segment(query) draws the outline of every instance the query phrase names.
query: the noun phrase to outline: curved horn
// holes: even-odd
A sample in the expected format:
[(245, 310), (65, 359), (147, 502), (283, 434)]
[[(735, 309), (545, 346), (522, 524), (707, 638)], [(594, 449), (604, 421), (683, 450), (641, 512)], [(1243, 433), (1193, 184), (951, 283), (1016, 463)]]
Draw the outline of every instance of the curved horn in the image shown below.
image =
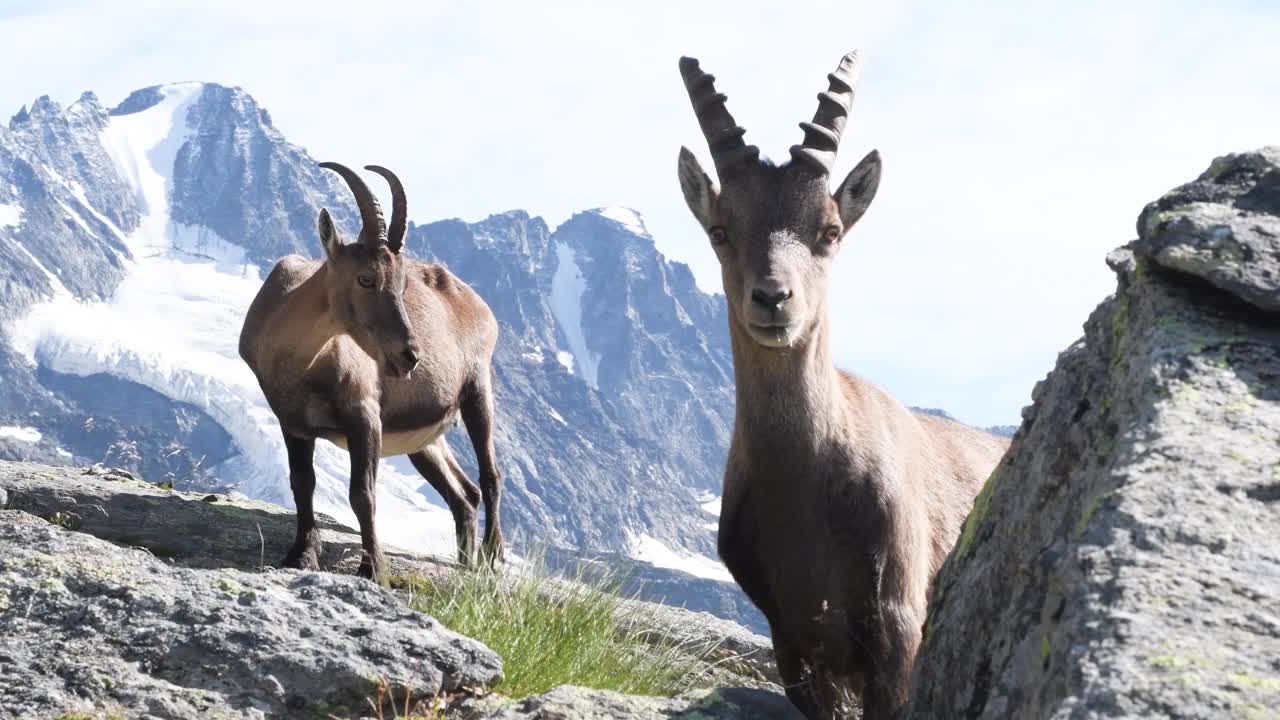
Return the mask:
[(333, 171), (342, 176), (355, 196), (362, 223), (359, 239), (361, 243), (372, 246), (387, 241), (387, 231), (381, 207), (377, 200), (361, 177), (346, 166), (332, 162), (321, 162), (319, 166)]
[(394, 173), (387, 168), (377, 165), (366, 165), (365, 169), (380, 175), (388, 182), (392, 193), (392, 213), (387, 238), (388, 247), (394, 252), (399, 252), (402, 246), (407, 226), (406, 197), (402, 183)]
[(679, 68), (696, 116), (707, 142), (717, 171), (720, 175), (746, 161), (758, 159), (759, 151), (755, 146), (745, 144), (743, 137), (745, 129), (737, 124), (725, 105), (726, 95), (716, 92), (714, 85), (714, 76), (702, 71), (697, 60), (689, 57), (682, 57), (679, 62)]
[(830, 173), (853, 100), (855, 86), (861, 71), (861, 59), (856, 50), (844, 56), (836, 70), (828, 75), (829, 90), (818, 94), (819, 105), (812, 122), (799, 123), (805, 134), (802, 144), (794, 146), (790, 149), (793, 160), (806, 162), (823, 175)]

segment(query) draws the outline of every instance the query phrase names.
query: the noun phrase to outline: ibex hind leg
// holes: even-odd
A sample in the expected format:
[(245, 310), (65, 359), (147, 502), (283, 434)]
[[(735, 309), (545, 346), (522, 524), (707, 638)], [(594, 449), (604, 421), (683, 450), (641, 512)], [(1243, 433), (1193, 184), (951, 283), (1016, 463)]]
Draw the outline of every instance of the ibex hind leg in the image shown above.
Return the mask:
[[(453, 467), (456, 463), (443, 437), (423, 450), (408, 455), (415, 468), (444, 499), (453, 516), (457, 541), (457, 560), (463, 567), (470, 567), (475, 562), (475, 550), (477, 515), (478, 491), (465, 477), (455, 473)], [(470, 495), (461, 483), (466, 483), (477, 496), (475, 501), (470, 500)]]
[(293, 545), (280, 564), (285, 567), (314, 570), (319, 569), (322, 548), (313, 508), (313, 498), (316, 481), (313, 464), (315, 440), (291, 436), (287, 432), (284, 436), (290, 470), (290, 484), (296, 508), (296, 537)]
[(446, 445), (445, 458), (459, 485), (462, 489), (468, 502), (473, 509), (478, 509), (483, 501), (480, 490), (476, 484), (472, 482), (466, 472), (458, 462), (450, 448)]
[(485, 534), (482, 552), (482, 562), (491, 566), (502, 560), (504, 552), (504, 543), (500, 526), (500, 508), (502, 485), (502, 478), (497, 465), (493, 437), (494, 409), (492, 389), (493, 383), (490, 374), (486, 372), (471, 384), (464, 396), (461, 406), (462, 417), (476, 454), (479, 471), (480, 488), (484, 506)]

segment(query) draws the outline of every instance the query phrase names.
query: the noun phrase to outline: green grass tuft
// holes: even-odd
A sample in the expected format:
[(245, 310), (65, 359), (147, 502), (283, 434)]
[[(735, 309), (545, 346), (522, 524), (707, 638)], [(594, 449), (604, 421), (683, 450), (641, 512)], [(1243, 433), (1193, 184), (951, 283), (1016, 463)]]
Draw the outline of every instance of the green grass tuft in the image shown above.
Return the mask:
[(513, 574), (479, 571), (459, 572), (440, 580), (406, 577), (394, 578), (391, 584), (411, 591), (410, 606), (434, 617), (454, 631), (483, 642), (502, 658), (505, 679), (494, 689), (513, 699), (543, 693), (564, 684), (642, 695), (673, 695), (695, 686), (700, 661), (711, 648), (697, 650), (654, 638), (642, 628), (655, 626), (644, 621), (656, 611), (650, 606), (617, 595), (615, 586), (605, 581), (561, 581), (536, 572)]

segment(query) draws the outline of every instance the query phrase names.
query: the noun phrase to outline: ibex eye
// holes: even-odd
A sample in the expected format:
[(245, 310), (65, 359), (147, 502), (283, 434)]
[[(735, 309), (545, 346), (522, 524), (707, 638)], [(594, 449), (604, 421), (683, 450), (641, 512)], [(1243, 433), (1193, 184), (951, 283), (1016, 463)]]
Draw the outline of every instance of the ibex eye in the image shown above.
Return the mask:
[(359, 275), (357, 279), (360, 286), (367, 289), (374, 287), (375, 283), (373, 276), (363, 275)]
[(840, 227), (833, 225), (829, 225), (823, 231), (822, 238), (825, 242), (832, 243), (837, 242), (840, 238)]
[(711, 228), (708, 232), (712, 243), (717, 245), (722, 244), (727, 241), (727, 232), (723, 227), (717, 226)]

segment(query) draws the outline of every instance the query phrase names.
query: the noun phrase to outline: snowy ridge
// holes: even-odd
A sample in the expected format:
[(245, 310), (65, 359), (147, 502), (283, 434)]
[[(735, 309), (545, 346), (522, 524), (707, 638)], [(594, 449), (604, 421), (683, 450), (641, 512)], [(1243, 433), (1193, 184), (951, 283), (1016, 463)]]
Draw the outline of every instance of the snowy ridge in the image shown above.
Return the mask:
[[(177, 401), (189, 403), (206, 412), (230, 434), (241, 454), (212, 469), (224, 479), (238, 484), (247, 495), (292, 506), (281, 432), (250, 369), (238, 357), (238, 336), (245, 312), (261, 284), (260, 271), (246, 259), (244, 250), (206, 228), (175, 223), (170, 217), (169, 202), (175, 157), (189, 136), (188, 109), (204, 89), (199, 83), (160, 87), (162, 101), (142, 111), (114, 116), (99, 138), (113, 162), (132, 188), (145, 213), (137, 230), (123, 238), (132, 256), (125, 277), (108, 302), (80, 302), (64, 289), (14, 323), (9, 336), (21, 354), (58, 372), (83, 376), (103, 372), (144, 385)], [(454, 551), (453, 523), (447, 510), (429, 504), (418, 489), (426, 483), (406, 465), (383, 462), (378, 479), (379, 530), (387, 542), (416, 551), (451, 556)], [(316, 447), (317, 509), (355, 526), (348, 502), (349, 457), (344, 451), (323, 441)], [(120, 231), (88, 202), (81, 188), (76, 199), (114, 233)], [(85, 219), (64, 205), (69, 217), (84, 225)]]
[(618, 206), (599, 208), (593, 211), (603, 217), (622, 225), (624, 229), (637, 235), (647, 238), (651, 237), (639, 213), (629, 208)]

